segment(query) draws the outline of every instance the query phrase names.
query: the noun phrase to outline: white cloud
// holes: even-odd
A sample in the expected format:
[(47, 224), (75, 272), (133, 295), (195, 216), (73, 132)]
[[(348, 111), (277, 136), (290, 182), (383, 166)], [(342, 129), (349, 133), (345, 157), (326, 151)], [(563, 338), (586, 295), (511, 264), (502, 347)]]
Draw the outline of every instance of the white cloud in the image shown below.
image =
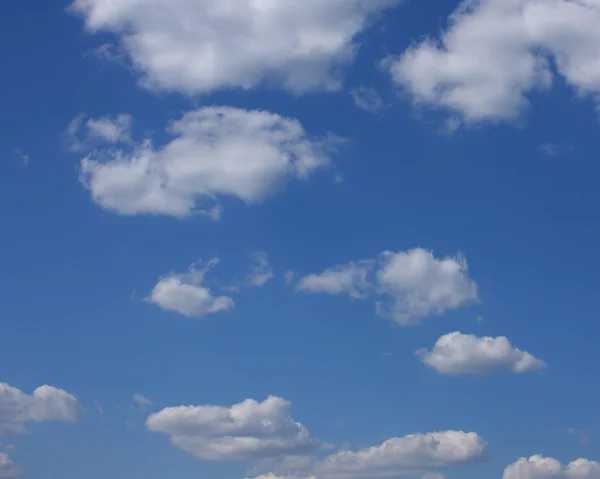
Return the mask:
[(215, 296), (211, 289), (203, 285), (205, 274), (219, 262), (216, 258), (198, 269), (197, 265), (192, 265), (187, 273), (180, 274), (172, 273), (159, 280), (146, 300), (165, 310), (176, 312), (191, 318), (202, 318), (206, 315), (229, 311), (234, 308), (234, 303), (231, 298), (224, 296)]
[(33, 394), (29, 395), (5, 383), (0, 383), (0, 434), (7, 432), (23, 432), (25, 422), (63, 421), (72, 422), (77, 420), (83, 411), (75, 397), (60, 389), (45, 385), (34, 390)]
[(166, 408), (150, 416), (147, 421), (147, 426), (150, 431), (168, 434), (173, 444), (203, 460), (229, 461), (263, 459), (293, 455), (308, 454), (322, 449), (324, 445), (310, 434), (302, 424), (294, 421), (290, 414), (290, 403), (284, 399), (272, 396), (262, 402), (249, 399), (230, 408), (219, 406), (185, 406)]
[(296, 288), (299, 291), (314, 293), (338, 294), (347, 293), (351, 298), (356, 299), (366, 298), (368, 292), (371, 287), (368, 278), (369, 270), (373, 267), (373, 262), (369, 261), (363, 261), (356, 263), (352, 262), (348, 264), (334, 267), (326, 270), (319, 274), (314, 274), (303, 277), (299, 282)]
[(0, 453), (0, 478), (17, 478), (21, 476), (21, 472), (15, 465), (7, 454), (3, 453)]
[(152, 404), (152, 400), (138, 393), (135, 393), (133, 397), (133, 401), (140, 409), (144, 409)]
[(434, 315), (440, 315), (450, 309), (455, 309), (478, 299), (476, 283), (469, 278), (467, 262), (463, 255), (449, 256), (442, 259), (435, 258), (432, 252), (419, 248), (400, 253), (386, 252), (381, 255), (381, 267), (377, 272), (378, 290), (394, 298), (391, 304), (378, 303), (378, 309), (382, 315), (388, 315), (401, 324), (418, 323), (421, 318)]
[(435, 258), (432, 252), (420, 248), (416, 248), (405, 252), (385, 252), (381, 254), (378, 261), (363, 261), (357, 264), (352, 263), (327, 270), (320, 274), (309, 275), (301, 279), (297, 286), (297, 290), (318, 293), (336, 294), (347, 293), (353, 298), (366, 299), (371, 295), (377, 295), (388, 299), (376, 302), (376, 309), (380, 315), (391, 318), (401, 325), (417, 324), (425, 317), (442, 314), (448, 310), (457, 308), (478, 300), (477, 285), (468, 275), (468, 268), (466, 260), (461, 254), (441, 259)]
[(360, 450), (356, 452), (344, 451), (329, 456), (316, 466), (316, 477), (330, 479), (363, 479), (411, 476), (432, 472), (458, 465), (477, 461), (484, 458), (487, 447), (486, 442), (477, 434), (473, 432), (453, 431), (443, 431), (424, 434), (414, 434), (399, 438), (392, 438), (377, 446)]
[(132, 116), (128, 114), (121, 114), (96, 118), (86, 118), (84, 114), (80, 114), (71, 121), (66, 130), (65, 134), (69, 149), (74, 152), (81, 152), (98, 146), (107, 145), (114, 145), (122, 143), (129, 143), (131, 140), (131, 131), (133, 120)]
[(394, 80), (411, 94), (416, 102), (446, 109), (459, 114), (466, 122), (511, 120), (519, 116), (528, 105), (527, 95), (535, 90), (550, 88), (557, 73), (580, 95), (599, 99), (600, 91), (600, 4), (595, 0), (465, 0), (451, 16), (448, 29), (443, 32), (439, 41), (429, 38), (411, 47), (400, 56), (387, 58), (383, 64), (389, 69)]
[(340, 67), (352, 61), (357, 48), (355, 38), (377, 13), (397, 4), (400, 0), (288, 0), (272, 1), (240, 0), (196, 0), (154, 0), (150, 2), (135, 0), (74, 0), (69, 9), (83, 16), (88, 32), (107, 31), (117, 35), (123, 48), (129, 55), (134, 65), (142, 74), (141, 84), (148, 88), (193, 94), (205, 93), (224, 88), (240, 88), (247, 89), (266, 83), (298, 93), (317, 89), (334, 90), (340, 87)]
[(600, 463), (580, 458), (566, 465), (562, 465), (558, 460), (539, 455), (535, 455), (528, 458), (522, 458), (510, 465), (504, 470), (503, 479), (600, 479)]
[(386, 107), (386, 106), (380, 96), (375, 89), (369, 87), (361, 86), (353, 89), (351, 92), (352, 97), (357, 108), (373, 113), (377, 113)]
[(16, 157), (19, 161), (25, 165), (29, 164), (30, 162), (30, 156), (20, 149), (16, 149), (12, 151)]
[(333, 137), (319, 140), (309, 139), (299, 121), (263, 111), (252, 111), (226, 107), (208, 107), (187, 113), (180, 119), (171, 123), (167, 132), (175, 138), (157, 149), (148, 141), (136, 144), (127, 150), (119, 149), (95, 150), (81, 161), (81, 180), (91, 193), (93, 200), (102, 207), (123, 215), (151, 214), (183, 217), (195, 214), (205, 214), (215, 218), (219, 215), (218, 197), (232, 197), (240, 199), (249, 204), (256, 203), (273, 194), (289, 180), (306, 178), (314, 171), (329, 164), (338, 139)]
[(475, 374), (486, 374), (502, 370), (506, 370), (518, 373), (523, 373), (539, 371), (547, 367), (545, 362), (536, 358), (530, 354), (514, 347), (506, 337), (478, 337), (474, 335), (466, 335), (459, 332), (453, 332), (440, 337), (431, 351), (425, 350), (419, 350), (416, 354), (420, 357), (422, 362), (442, 374), (452, 375)]

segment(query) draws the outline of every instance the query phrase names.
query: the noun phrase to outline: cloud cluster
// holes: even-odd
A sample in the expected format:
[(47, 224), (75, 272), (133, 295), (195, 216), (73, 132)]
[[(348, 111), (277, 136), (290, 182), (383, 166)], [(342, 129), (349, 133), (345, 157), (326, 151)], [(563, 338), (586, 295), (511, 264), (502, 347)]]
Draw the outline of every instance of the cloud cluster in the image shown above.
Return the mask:
[(204, 460), (232, 461), (251, 459), (261, 459), (291, 455), (301, 455), (313, 453), (323, 448), (324, 444), (314, 437), (310, 433), (303, 425), (293, 420), (290, 414), (290, 403), (282, 398), (272, 396), (261, 402), (249, 399), (228, 408), (220, 406), (185, 406), (166, 408), (150, 416), (147, 421), (147, 426), (150, 431), (168, 434), (174, 445)]
[(19, 469), (13, 462), (8, 455), (4, 453), (0, 453), (0, 478), (15, 478), (20, 477), (21, 473)]
[(464, 0), (450, 17), (448, 29), (442, 33), (439, 41), (429, 38), (411, 47), (400, 56), (387, 58), (383, 64), (390, 71), (394, 81), (412, 95), (416, 102), (449, 110), (467, 122), (511, 120), (519, 116), (528, 105), (527, 95), (533, 91), (550, 88), (557, 73), (572, 87), (578, 95), (589, 96), (600, 102), (600, 28), (600, 6), (596, 0)]
[(539, 371), (547, 367), (546, 363), (530, 354), (514, 347), (506, 337), (478, 337), (474, 335), (466, 335), (459, 332), (453, 332), (439, 338), (431, 351), (425, 349), (419, 350), (416, 354), (420, 357), (422, 362), (442, 374), (451, 375), (476, 374), (484, 374), (504, 370), (520, 373)]
[(80, 174), (81, 180), (99, 206), (122, 215), (152, 214), (179, 217), (200, 214), (216, 218), (220, 215), (218, 197), (234, 197), (249, 204), (256, 203), (273, 194), (289, 180), (306, 178), (315, 171), (330, 164), (338, 138), (310, 139), (298, 121), (267, 112), (225, 107), (206, 107), (184, 114), (180, 120), (172, 121), (167, 131), (173, 138), (161, 147), (156, 147), (148, 141), (133, 143), (125, 149), (113, 148), (94, 150), (81, 161)]
[(334, 90), (340, 87), (340, 68), (352, 61), (358, 47), (354, 38), (367, 27), (373, 16), (397, 4), (401, 0), (329, 0), (279, 1), (227, 0), (153, 0), (149, 3), (136, 0), (74, 0), (70, 9), (84, 18), (87, 29), (92, 32), (104, 31), (116, 34), (121, 47), (129, 56), (134, 66), (142, 75), (141, 84), (148, 88), (192, 94), (206, 93), (223, 88), (237, 88), (248, 89), (266, 83), (297, 93), (313, 90)]
[(220, 261), (218, 259), (214, 259), (204, 265), (192, 265), (187, 273), (172, 273), (159, 280), (146, 300), (165, 310), (178, 313), (190, 318), (202, 318), (209, 314), (213, 314), (232, 310), (235, 306), (233, 299), (226, 296), (218, 296), (208, 287), (204, 285), (206, 273)]
[(402, 252), (383, 252), (377, 260), (352, 263), (325, 270), (321, 273), (306, 276), (299, 281), (296, 290), (315, 293), (338, 294), (345, 293), (355, 299), (364, 299), (374, 295), (385, 298), (375, 303), (379, 315), (391, 318), (401, 325), (417, 324), (425, 317), (442, 314), (448, 310), (457, 308), (478, 300), (477, 285), (468, 275), (468, 266), (465, 258), (460, 254), (440, 259), (434, 257), (433, 252), (418, 248)]
[(539, 455), (535, 455), (528, 458), (522, 458), (510, 465), (504, 470), (503, 479), (600, 479), (600, 463), (586, 459), (580, 458), (566, 465), (561, 464), (558, 460)]

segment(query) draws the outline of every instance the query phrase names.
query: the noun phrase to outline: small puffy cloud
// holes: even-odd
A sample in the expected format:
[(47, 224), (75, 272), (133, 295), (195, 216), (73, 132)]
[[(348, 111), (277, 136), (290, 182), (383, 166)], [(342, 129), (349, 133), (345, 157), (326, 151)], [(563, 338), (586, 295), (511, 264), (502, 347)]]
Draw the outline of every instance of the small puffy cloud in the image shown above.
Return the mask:
[(4, 432), (22, 432), (26, 422), (36, 422), (55, 421), (72, 422), (77, 420), (83, 411), (76, 398), (63, 390), (45, 385), (34, 390), (33, 394), (29, 395), (5, 383), (0, 383), (0, 434)]
[(386, 106), (380, 96), (375, 89), (369, 87), (361, 86), (351, 90), (352, 97), (357, 108), (373, 113), (377, 113), (386, 107)]
[(478, 374), (486, 374), (504, 370), (516, 373), (523, 373), (539, 371), (547, 367), (546, 363), (530, 354), (514, 347), (506, 337), (478, 337), (474, 335), (466, 335), (459, 332), (453, 332), (439, 338), (431, 351), (425, 350), (419, 350), (416, 354), (420, 357), (422, 362), (442, 374), (451, 375)]
[(484, 0), (476, 2), (464, 0), (449, 18), (449, 26), (438, 39), (427, 38), (409, 48), (400, 56), (388, 58), (382, 63), (390, 72), (394, 81), (412, 95), (416, 103), (445, 109), (459, 116), (468, 123), (516, 119), (529, 106), (528, 95), (536, 90), (550, 89), (555, 76), (560, 76), (578, 95), (600, 100), (600, 65), (597, 60), (600, 56), (600, 6), (596, 0), (546, 0)]
[(152, 404), (152, 400), (138, 393), (135, 393), (133, 397), (133, 401), (136, 405), (137, 407), (141, 409), (145, 409), (146, 408)]
[(464, 305), (478, 300), (477, 285), (468, 275), (468, 265), (463, 255), (449, 256), (442, 259), (435, 258), (432, 252), (419, 248), (399, 253), (387, 252), (382, 254), (380, 267), (377, 273), (377, 282), (379, 291), (393, 297), (392, 303), (378, 303), (378, 308), (381, 314), (388, 315), (400, 324), (409, 324), (418, 323), (421, 318), (434, 315), (440, 315), (451, 309), (456, 309)]
[(4, 453), (0, 453), (0, 478), (5, 478), (9, 479), (21, 477), (21, 472), (18, 467), (14, 464), (8, 455)]
[(219, 217), (218, 197), (233, 197), (250, 204), (257, 203), (281, 189), (288, 180), (306, 178), (315, 171), (330, 164), (336, 146), (340, 140), (336, 138), (310, 139), (297, 120), (262, 111), (253, 111), (227, 107), (206, 107), (185, 114), (180, 120), (172, 121), (167, 131), (173, 138), (157, 149), (150, 141), (129, 145), (128, 149), (111, 148), (93, 151), (81, 161), (80, 176), (82, 182), (90, 192), (95, 203), (103, 208), (122, 215), (150, 214), (184, 217), (196, 214), (207, 215), (215, 219)]
[(249, 89), (265, 83), (297, 93), (315, 90), (336, 90), (341, 86), (341, 68), (352, 61), (358, 47), (356, 38), (378, 13), (398, 4), (400, 0), (352, 0), (259, 2), (252, 0), (206, 0), (198, 1), (178, 0), (153, 0), (151, 10), (146, 3), (135, 0), (74, 0), (70, 7), (71, 11), (82, 16), (89, 32), (105, 31), (115, 34), (123, 51), (128, 54), (134, 66), (141, 74), (141, 84), (145, 87), (158, 90), (175, 91), (192, 95), (227, 88)]
[(600, 463), (586, 459), (580, 458), (566, 465), (561, 464), (558, 460), (539, 455), (535, 455), (528, 458), (522, 458), (510, 465), (504, 470), (503, 479), (600, 479)]
[(372, 296), (377, 296), (376, 309), (379, 314), (392, 319), (400, 325), (418, 324), (425, 317), (442, 314), (448, 310), (458, 308), (478, 300), (477, 285), (468, 275), (467, 260), (460, 254), (439, 259), (431, 252), (418, 247), (404, 252), (383, 252), (377, 261), (363, 261), (359, 263), (351, 263), (326, 270), (322, 273), (307, 276), (298, 281), (297, 290), (315, 293), (338, 294), (345, 293), (356, 299), (366, 299)]
[(368, 292), (371, 287), (368, 277), (369, 272), (373, 265), (369, 260), (356, 263), (352, 262), (348, 264), (334, 267), (326, 270), (321, 273), (309, 275), (302, 278), (297, 285), (296, 290), (304, 292), (329, 294), (333, 295), (346, 293), (353, 299), (361, 299), (366, 297)]
[(389, 439), (380, 445), (356, 451), (343, 451), (330, 455), (316, 465), (315, 472), (317, 477), (328, 479), (349, 479), (390, 478), (420, 475), (437, 472), (441, 469), (482, 460), (485, 456), (487, 444), (479, 435), (473, 432), (453, 431), (441, 431), (424, 434), (415, 434), (402, 437)]
[(150, 416), (147, 421), (147, 426), (150, 431), (168, 434), (173, 444), (203, 460), (226, 461), (255, 460), (313, 453), (323, 448), (323, 444), (310, 434), (304, 426), (293, 419), (290, 414), (290, 402), (278, 397), (271, 397), (262, 402), (248, 399), (231, 407), (205, 405), (201, 406), (185, 406), (166, 408)]
[(568, 434), (572, 436), (576, 436), (581, 444), (587, 444), (588, 442), (588, 438), (586, 432), (583, 430), (573, 428), (569, 428), (567, 432)]
[(129, 143), (131, 140), (131, 131), (133, 120), (132, 116), (128, 114), (121, 114), (96, 118), (87, 118), (82, 114), (74, 118), (68, 126), (65, 133), (69, 149), (74, 152), (81, 152), (98, 146), (107, 145), (114, 145), (122, 143)]
[(229, 311), (234, 308), (234, 301), (228, 296), (216, 296), (211, 289), (204, 285), (206, 273), (219, 262), (215, 259), (203, 266), (192, 265), (187, 273), (172, 273), (159, 280), (146, 300), (165, 310), (175, 312), (191, 318), (202, 318), (210, 314)]

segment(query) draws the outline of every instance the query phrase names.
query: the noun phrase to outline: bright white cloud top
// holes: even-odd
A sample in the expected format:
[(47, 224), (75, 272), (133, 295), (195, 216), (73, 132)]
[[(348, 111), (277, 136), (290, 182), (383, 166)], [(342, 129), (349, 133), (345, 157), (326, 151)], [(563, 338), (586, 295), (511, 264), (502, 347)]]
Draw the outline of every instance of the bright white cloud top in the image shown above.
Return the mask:
[(375, 303), (379, 314), (392, 319), (401, 325), (418, 324), (424, 317), (440, 315), (449, 310), (458, 308), (478, 300), (477, 285), (468, 275), (468, 267), (465, 257), (460, 254), (439, 259), (430, 252), (419, 247), (405, 252), (383, 252), (377, 261), (364, 261), (335, 267), (316, 274), (306, 276), (299, 281), (297, 290), (307, 292), (333, 294), (347, 293), (353, 299), (365, 299), (371, 296), (384, 297)]
[(147, 426), (150, 431), (168, 434), (173, 444), (203, 460), (228, 461), (251, 460), (282, 457), (290, 455), (301, 455), (313, 453), (323, 448), (324, 444), (314, 437), (304, 426), (293, 419), (290, 414), (290, 402), (278, 397), (271, 396), (262, 402), (249, 399), (229, 407), (207, 405), (199, 406), (185, 406), (166, 408), (150, 416), (147, 421)]
[(528, 105), (527, 95), (533, 91), (549, 89), (557, 74), (573, 88), (576, 94), (598, 99), (600, 92), (600, 4), (595, 0), (483, 0), (478, 2), (464, 1), (450, 17), (448, 29), (443, 32), (439, 41), (429, 38), (411, 47), (400, 56), (387, 58), (384, 62), (396, 83), (406, 89), (417, 103), (448, 109), (468, 122), (510, 120), (519, 116)]
[(277, 192), (289, 179), (305, 179), (313, 172), (330, 164), (337, 139), (310, 139), (299, 121), (267, 112), (224, 107), (207, 107), (186, 113), (181, 119), (171, 123), (167, 132), (174, 137), (165, 145), (157, 148), (148, 141), (135, 144), (126, 149), (111, 148), (94, 150), (81, 161), (81, 180), (99, 206), (122, 215), (152, 214), (179, 217), (202, 214), (217, 218), (220, 210), (218, 197), (235, 197), (249, 204), (256, 203)]
[(235, 306), (233, 299), (226, 296), (218, 296), (208, 287), (204, 285), (206, 273), (220, 261), (217, 259), (213, 259), (205, 265), (192, 265), (187, 273), (172, 273), (159, 280), (146, 300), (167, 311), (176, 312), (190, 318), (202, 318), (208, 315), (232, 310)]
[(65, 422), (75, 422), (84, 411), (75, 397), (61, 389), (46, 385), (38, 387), (31, 395), (27, 394), (16, 388), (5, 383), (0, 383), (0, 433), (11, 432), (20, 432), (24, 430), (25, 423), (30, 422), (60, 421)]
[(524, 351), (514, 347), (506, 337), (478, 337), (474, 335), (466, 335), (459, 332), (453, 332), (439, 338), (431, 351), (423, 349), (416, 352), (423, 363), (442, 374), (449, 375), (486, 374), (504, 370), (516, 373), (524, 373), (540, 371), (547, 367), (545, 362)]
[(582, 458), (573, 461), (567, 465), (561, 464), (558, 460), (539, 455), (535, 455), (528, 458), (522, 458), (510, 465), (504, 470), (503, 479), (600, 479), (600, 463)]
[(148, 88), (197, 94), (230, 87), (248, 89), (266, 83), (297, 93), (320, 89), (333, 90), (340, 88), (340, 68), (352, 61), (358, 48), (355, 37), (365, 29), (376, 14), (399, 3), (399, 0), (284, 0), (276, 1), (232, 0), (225, 2), (221, 0), (74, 0), (70, 9), (83, 16), (88, 30), (92, 32), (105, 31), (117, 34), (121, 47), (126, 51), (135, 67), (142, 74), (141, 83)]

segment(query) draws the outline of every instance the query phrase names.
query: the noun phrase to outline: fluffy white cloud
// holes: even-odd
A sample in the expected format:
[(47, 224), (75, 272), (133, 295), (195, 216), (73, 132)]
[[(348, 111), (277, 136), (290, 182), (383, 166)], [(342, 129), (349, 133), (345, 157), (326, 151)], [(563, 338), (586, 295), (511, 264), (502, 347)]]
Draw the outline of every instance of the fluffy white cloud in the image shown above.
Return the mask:
[(123, 215), (150, 214), (183, 217), (194, 214), (204, 214), (216, 218), (220, 210), (216, 202), (218, 197), (234, 197), (249, 203), (255, 203), (276, 192), (289, 179), (307, 177), (314, 171), (329, 164), (335, 146), (339, 139), (331, 138), (317, 140), (309, 139), (299, 121), (263, 111), (251, 111), (226, 107), (206, 107), (185, 114), (181, 119), (170, 124), (168, 133), (175, 137), (158, 149), (148, 141), (133, 145), (127, 149), (95, 150), (81, 161), (81, 180), (91, 193), (93, 200), (102, 207)]
[(473, 432), (453, 431), (443, 431), (424, 434), (414, 434), (399, 438), (392, 438), (377, 446), (364, 449), (356, 452), (344, 451), (329, 456), (317, 465), (316, 470), (317, 477), (329, 479), (362, 479), (413, 476), (448, 468), (456, 465), (473, 462), (483, 459), (487, 448), (486, 442), (477, 434)]
[(131, 141), (131, 131), (133, 120), (132, 116), (128, 114), (121, 114), (113, 116), (108, 116), (97, 118), (87, 118), (82, 114), (73, 119), (67, 128), (66, 132), (66, 136), (69, 148), (75, 152), (83, 151), (101, 145), (113, 145), (121, 143), (127, 143)]
[(377, 282), (379, 291), (394, 298), (391, 304), (378, 303), (378, 308), (381, 314), (390, 316), (400, 324), (417, 323), (423, 317), (442, 314), (449, 309), (455, 309), (478, 299), (477, 284), (469, 278), (467, 260), (460, 254), (439, 259), (435, 258), (432, 252), (418, 248), (399, 253), (387, 252), (382, 255), (380, 268), (377, 272)]
[(478, 337), (474, 335), (466, 335), (459, 332), (453, 332), (439, 338), (431, 351), (425, 350), (419, 350), (416, 354), (421, 357), (423, 363), (433, 368), (442, 374), (454, 375), (469, 374), (484, 374), (503, 370), (507, 370), (517, 373), (523, 373), (539, 371), (547, 367), (546, 363), (530, 354), (514, 347), (506, 337)]
[(207, 460), (228, 461), (282, 457), (287, 455), (308, 454), (321, 449), (325, 446), (310, 434), (302, 424), (294, 421), (290, 414), (290, 403), (284, 399), (272, 396), (262, 402), (249, 399), (229, 408), (220, 406), (185, 406), (166, 408), (150, 416), (147, 421), (147, 426), (150, 431), (168, 434), (173, 444), (201, 459)]
[(20, 471), (12, 461), (8, 455), (4, 453), (0, 453), (0, 478), (17, 478), (21, 475)]
[(75, 397), (63, 390), (45, 385), (34, 390), (33, 394), (29, 395), (5, 383), (0, 383), (0, 434), (7, 432), (23, 432), (25, 422), (63, 421), (72, 422), (77, 420), (83, 411)]
[(301, 279), (296, 287), (300, 291), (333, 294), (347, 293), (353, 298), (367, 299), (370, 293), (386, 298), (375, 303), (379, 314), (392, 319), (402, 325), (416, 324), (427, 316), (440, 315), (450, 309), (454, 309), (478, 300), (477, 285), (468, 275), (468, 268), (466, 260), (461, 254), (441, 259), (435, 258), (432, 252), (419, 248), (403, 252), (385, 252), (381, 254), (378, 261), (363, 261), (357, 264), (352, 263), (327, 270), (320, 274), (309, 275)]
[(191, 318), (202, 318), (206, 315), (229, 311), (233, 309), (235, 305), (232, 299), (226, 296), (215, 296), (211, 289), (203, 285), (205, 274), (218, 263), (218, 259), (214, 259), (198, 269), (197, 265), (192, 265), (187, 273), (180, 274), (172, 273), (161, 279), (154, 287), (146, 301), (154, 304), (165, 310), (176, 312)]
[(314, 293), (338, 294), (347, 293), (351, 298), (358, 299), (366, 298), (368, 292), (372, 287), (368, 278), (369, 272), (373, 266), (373, 262), (369, 261), (363, 261), (356, 263), (352, 262), (348, 264), (334, 267), (326, 270), (319, 274), (314, 274), (303, 277), (299, 282), (296, 288), (299, 291)]
[(445, 108), (456, 113), (467, 122), (508, 120), (517, 117), (528, 106), (527, 94), (534, 90), (550, 88), (556, 71), (580, 95), (586, 95), (598, 99), (600, 91), (600, 5), (597, 0), (465, 0), (450, 17), (449, 26), (438, 41), (429, 38), (411, 47), (399, 57), (390, 57), (384, 61), (395, 81), (413, 95), (415, 102)]
[(263, 83), (271, 84), (297, 93), (317, 89), (334, 90), (340, 86), (340, 67), (352, 60), (357, 49), (355, 38), (377, 13), (397, 4), (400, 0), (195, 0), (74, 0), (70, 9), (83, 16), (88, 31), (108, 31), (117, 35), (121, 45), (142, 75), (141, 84), (149, 88), (183, 92), (188, 94), (205, 93), (218, 89), (231, 87), (248, 89)]
[(580, 458), (566, 465), (562, 465), (558, 460), (539, 455), (535, 455), (528, 458), (521, 458), (517, 461), (506, 468), (503, 475), (503, 479), (600, 479), (600, 463), (586, 459)]

